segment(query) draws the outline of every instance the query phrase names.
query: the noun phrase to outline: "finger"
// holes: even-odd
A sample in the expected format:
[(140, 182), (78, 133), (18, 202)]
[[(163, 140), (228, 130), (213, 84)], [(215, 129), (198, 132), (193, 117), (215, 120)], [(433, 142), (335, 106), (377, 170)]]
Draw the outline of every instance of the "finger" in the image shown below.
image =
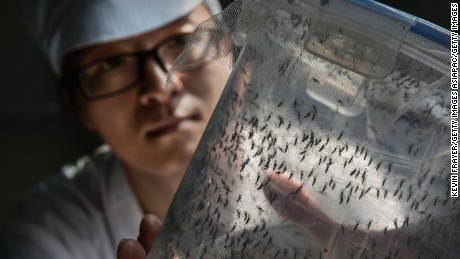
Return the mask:
[(340, 225), (332, 220), (322, 211), (320, 207), (306, 187), (303, 186), (302, 183), (293, 177), (289, 178), (287, 174), (280, 174), (277, 172), (269, 172), (268, 175), (269, 179), (264, 188), (264, 192), (267, 198), (275, 210), (283, 217), (295, 223), (317, 242), (322, 245), (326, 245), (330, 238), (332, 237), (333, 231), (340, 227)]
[(145, 259), (146, 257), (146, 253), (143, 248), (141, 244), (137, 241), (132, 239), (125, 239), (120, 241), (117, 248), (117, 259)]
[(150, 250), (150, 249), (160, 230), (161, 226), (161, 222), (159, 218), (151, 214), (146, 214), (142, 219), (140, 224), (138, 241), (142, 246), (147, 255)]

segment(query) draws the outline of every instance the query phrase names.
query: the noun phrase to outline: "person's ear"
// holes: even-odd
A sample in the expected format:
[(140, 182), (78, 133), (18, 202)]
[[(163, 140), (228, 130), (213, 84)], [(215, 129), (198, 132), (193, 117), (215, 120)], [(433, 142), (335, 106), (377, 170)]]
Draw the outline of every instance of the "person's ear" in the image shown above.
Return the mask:
[(78, 113), (78, 114), (86, 128), (89, 130), (94, 131), (95, 129), (95, 127), (92, 121), (84, 112), (84, 111), (79, 110)]
[(82, 103), (81, 96), (78, 96), (74, 95), (74, 99), (72, 99), (72, 104), (74, 108), (74, 110), (85, 126), (88, 130), (93, 131), (95, 130), (95, 126), (92, 120), (85, 110), (84, 107), (84, 103)]
[[(59, 82), (60, 90), (63, 95), (65, 100), (71, 105), (74, 111), (81, 120), (86, 128), (91, 131), (95, 131), (95, 126), (90, 117), (84, 109), (86, 102), (81, 94), (75, 86), (71, 76), (65, 76), (72, 73), (70, 67), (71, 66), (63, 65), (62, 70), (63, 75), (59, 78)], [(63, 64), (67, 64), (66, 60)]]
[(64, 89), (63, 93), (65, 98), (72, 106), (74, 110), (85, 126), (88, 130), (94, 131), (96, 129), (95, 128), (94, 124), (90, 118), (87, 114), (83, 107), (84, 104), (82, 102), (81, 96), (78, 96), (78, 93), (74, 91), (68, 89), (71, 89), (69, 88), (62, 88)]

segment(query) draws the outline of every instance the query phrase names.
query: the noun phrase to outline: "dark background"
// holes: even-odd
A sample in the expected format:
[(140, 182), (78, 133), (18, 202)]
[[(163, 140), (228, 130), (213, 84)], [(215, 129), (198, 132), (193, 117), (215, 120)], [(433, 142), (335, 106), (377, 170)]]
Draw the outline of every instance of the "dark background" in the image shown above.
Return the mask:
[[(38, 181), (57, 173), (63, 164), (73, 162), (79, 157), (90, 152), (101, 143), (97, 136), (85, 130), (78, 118), (64, 102), (58, 92), (57, 79), (52, 73), (46, 60), (38, 48), (32, 42), (22, 22), (20, 11), (20, 0), (2, 0), (0, 4), (0, 54), (0, 74), (2, 81), (0, 89), (0, 229), (8, 214), (23, 193), (36, 185)], [(450, 1), (416, 0), (399, 1), (395, 0), (382, 2), (448, 28), (450, 19)], [(231, 2), (223, 0), (224, 5)]]

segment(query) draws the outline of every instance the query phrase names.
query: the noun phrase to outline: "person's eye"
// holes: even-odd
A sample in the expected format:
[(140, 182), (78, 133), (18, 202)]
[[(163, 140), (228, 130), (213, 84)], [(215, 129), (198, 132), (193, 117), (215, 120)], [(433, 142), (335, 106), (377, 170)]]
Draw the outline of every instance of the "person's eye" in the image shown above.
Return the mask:
[(105, 60), (100, 63), (99, 66), (98, 72), (101, 73), (109, 72), (118, 68), (122, 66), (126, 63), (124, 59), (121, 57), (114, 57)]
[(126, 56), (119, 56), (117, 57), (113, 57), (102, 60), (90, 66), (83, 71), (81, 75), (82, 80), (87, 81), (93, 81), (102, 80), (102, 78), (110, 77), (113, 73), (117, 73), (122, 71), (129, 67), (130, 67), (130, 59)]
[(171, 49), (183, 49), (189, 41), (190, 35), (188, 34), (184, 35), (180, 35), (173, 38), (171, 40), (167, 45), (168, 48)]

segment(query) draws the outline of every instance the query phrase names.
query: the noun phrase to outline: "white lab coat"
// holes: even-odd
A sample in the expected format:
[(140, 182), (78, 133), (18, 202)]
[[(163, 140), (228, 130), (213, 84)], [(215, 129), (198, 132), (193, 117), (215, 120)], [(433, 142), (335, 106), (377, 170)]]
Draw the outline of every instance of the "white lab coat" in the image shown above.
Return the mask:
[(137, 238), (139, 224), (143, 214), (142, 210), (130, 186), (118, 160), (105, 144), (95, 151), (93, 155), (81, 158), (75, 165), (65, 166), (60, 174), (40, 184), (25, 196), (5, 226), (5, 230), (2, 241), (4, 250), (0, 257), (36, 259), (54, 258), (58, 259), (73, 258), (91, 259), (96, 258), (115, 258), (117, 244), (123, 238)]

